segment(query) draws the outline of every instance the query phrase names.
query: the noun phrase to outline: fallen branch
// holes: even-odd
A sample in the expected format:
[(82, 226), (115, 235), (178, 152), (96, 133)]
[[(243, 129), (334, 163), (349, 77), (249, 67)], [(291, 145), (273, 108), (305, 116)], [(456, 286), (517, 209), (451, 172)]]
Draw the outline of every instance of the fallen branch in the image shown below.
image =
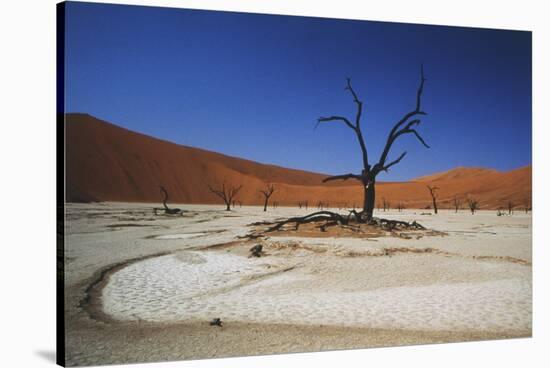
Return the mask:
[(165, 208), (153, 208), (155, 216), (156, 215), (158, 215), (158, 210), (163, 210), (166, 215), (183, 215), (183, 211), (181, 209), (177, 208), (170, 208), (167, 206), (168, 194), (167, 190), (162, 186), (159, 186), (160, 190), (163, 195), (163, 207)]

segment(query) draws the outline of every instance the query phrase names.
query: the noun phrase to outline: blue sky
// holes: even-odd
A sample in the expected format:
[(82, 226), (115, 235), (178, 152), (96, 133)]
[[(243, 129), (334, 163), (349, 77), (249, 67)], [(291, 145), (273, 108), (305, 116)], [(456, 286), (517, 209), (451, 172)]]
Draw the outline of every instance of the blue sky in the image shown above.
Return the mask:
[(390, 161), (406, 150), (408, 155), (388, 173), (380, 174), (379, 181), (399, 181), (459, 166), (487, 167), (508, 170), (531, 164), (531, 33), (527, 32), (265, 15), (100, 4), (68, 3), (66, 15), (66, 112), (83, 112), (139, 132), (178, 143), (211, 150), (260, 162), (331, 174), (359, 172), (361, 168), (360, 150), (352, 131), (341, 124), (324, 124), (315, 129), (317, 117), (331, 115), (355, 116), (355, 106), (345, 87), (346, 77), (350, 77), (355, 90), (364, 104), (362, 127), (372, 164), (378, 159), (390, 128), (407, 112), (414, 109), (420, 66), (423, 62), (426, 79), (422, 107), (428, 114), (418, 129), (431, 148), (426, 150), (412, 135), (401, 136), (388, 156)]

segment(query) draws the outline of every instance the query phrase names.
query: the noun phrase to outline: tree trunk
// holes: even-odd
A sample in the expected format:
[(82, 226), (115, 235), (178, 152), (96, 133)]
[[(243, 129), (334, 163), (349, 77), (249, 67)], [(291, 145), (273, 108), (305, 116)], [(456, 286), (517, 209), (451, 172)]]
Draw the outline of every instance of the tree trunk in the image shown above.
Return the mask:
[(231, 211), (230, 205), (231, 207), (231, 202), (226, 202), (226, 211)]
[(373, 216), (373, 212), (375, 204), (375, 181), (373, 180), (367, 187), (367, 184), (363, 184), (364, 190), (364, 197), (363, 212), (365, 213), (366, 217), (369, 221)]
[(266, 212), (268, 203), (268, 198), (265, 198), (264, 207), (263, 211)]
[(438, 212), (436, 201), (436, 200), (434, 197), (433, 200), (434, 213), (437, 214)]

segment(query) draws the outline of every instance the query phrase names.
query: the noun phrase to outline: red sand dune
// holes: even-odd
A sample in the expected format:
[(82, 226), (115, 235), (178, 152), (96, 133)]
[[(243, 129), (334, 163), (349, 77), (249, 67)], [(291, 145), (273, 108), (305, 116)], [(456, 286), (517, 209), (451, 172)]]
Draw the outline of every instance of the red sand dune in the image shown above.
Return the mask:
[[(66, 114), (66, 202), (111, 201), (144, 202), (161, 202), (159, 185), (164, 185), (170, 194), (169, 203), (193, 203), (214, 204), (222, 201), (209, 191), (208, 185), (215, 187), (225, 182), (229, 185), (244, 185), (237, 199), (244, 204), (262, 204), (262, 197), (259, 190), (264, 188), (266, 183), (273, 183), (277, 189), (271, 200), (283, 205), (295, 205), (300, 201), (309, 201), (310, 206), (315, 205), (320, 201), (328, 202), (331, 207), (362, 205), (362, 187), (354, 181), (325, 184), (320, 183), (326, 175), (259, 163), (204, 150), (176, 144), (133, 132), (85, 114)], [(424, 208), (431, 203), (426, 184), (439, 186), (439, 201), (442, 208), (451, 207), (451, 201), (456, 196), (464, 201), (469, 196), (479, 200), (482, 208), (493, 208), (506, 207), (509, 200), (521, 209), (526, 201), (531, 201), (532, 166), (506, 172), (480, 168), (459, 168), (401, 183), (377, 183), (377, 204), (384, 197), (394, 206), (400, 201), (408, 208)]]

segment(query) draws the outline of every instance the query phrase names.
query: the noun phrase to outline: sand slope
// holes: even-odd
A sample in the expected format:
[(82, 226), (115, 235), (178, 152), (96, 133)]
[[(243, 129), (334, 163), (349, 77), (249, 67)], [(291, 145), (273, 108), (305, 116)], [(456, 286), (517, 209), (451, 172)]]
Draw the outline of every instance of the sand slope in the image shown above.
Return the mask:
[[(316, 205), (319, 201), (328, 202), (331, 207), (345, 207), (360, 206), (362, 202), (362, 188), (355, 182), (321, 183), (325, 175), (264, 164), (172, 143), (127, 130), (85, 114), (66, 114), (66, 166), (67, 202), (107, 201), (159, 202), (161, 198), (158, 186), (163, 185), (169, 190), (171, 202), (215, 204), (221, 201), (208, 190), (208, 185), (219, 186), (224, 181), (232, 185), (245, 185), (238, 198), (243, 204), (260, 204), (262, 200), (259, 190), (268, 182), (275, 183), (277, 190), (272, 199), (282, 205), (295, 205), (300, 201), (309, 201), (310, 205)], [(480, 200), (483, 209), (505, 207), (508, 200), (512, 200), (518, 207), (523, 207), (525, 200), (531, 198), (531, 165), (509, 172), (498, 172), (494, 170), (474, 168), (460, 168), (421, 178), (405, 183), (379, 183), (377, 187), (377, 203), (384, 197), (394, 205), (401, 201), (409, 208), (423, 208), (431, 203), (426, 184), (432, 183), (440, 187), (441, 207), (449, 207), (454, 196), (464, 199), (470, 195)]]

